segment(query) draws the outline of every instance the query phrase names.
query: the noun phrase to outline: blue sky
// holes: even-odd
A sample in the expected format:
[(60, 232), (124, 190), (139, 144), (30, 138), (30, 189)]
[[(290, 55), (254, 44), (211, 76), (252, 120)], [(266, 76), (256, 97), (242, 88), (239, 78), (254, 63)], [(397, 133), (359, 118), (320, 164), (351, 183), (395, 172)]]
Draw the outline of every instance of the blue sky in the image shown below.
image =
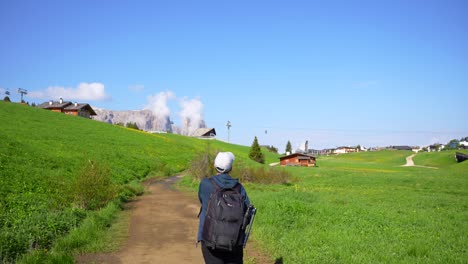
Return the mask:
[(257, 135), (261, 144), (274, 145), (282, 150), (289, 139), (295, 148), (308, 139), (310, 148), (328, 148), (346, 145), (380, 146), (395, 145), (425, 145), (468, 136), (468, 124), (466, 117), (468, 76), (468, 1), (461, 0), (419, 1), (254, 1), (42, 1), (1, 0), (0, 8), (0, 96), (8, 89), (13, 100), (19, 100), (18, 87), (29, 90), (24, 100), (38, 103), (63, 96), (65, 100), (85, 101), (96, 107), (117, 110), (143, 109), (151, 96), (169, 92), (176, 95), (168, 102), (172, 119), (179, 123), (180, 100), (199, 100), (203, 107), (203, 115), (207, 125), (216, 128), (219, 139), (227, 140), (227, 120), (232, 122), (230, 142), (249, 146)]

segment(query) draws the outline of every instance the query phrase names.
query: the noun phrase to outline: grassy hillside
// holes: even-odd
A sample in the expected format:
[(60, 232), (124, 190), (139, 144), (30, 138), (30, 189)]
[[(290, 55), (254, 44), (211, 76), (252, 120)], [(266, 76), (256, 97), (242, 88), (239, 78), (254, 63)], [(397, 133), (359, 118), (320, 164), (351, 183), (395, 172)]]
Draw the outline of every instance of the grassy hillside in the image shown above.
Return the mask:
[[(0, 252), (1, 260), (12, 260), (31, 249), (49, 248), (54, 240), (78, 225), (86, 215), (86, 211), (75, 207), (72, 187), (80, 172), (91, 161), (110, 171), (111, 181), (118, 186), (140, 179), (166, 164), (166, 172), (176, 172), (184, 169), (193, 151), (193, 146), (171, 135), (165, 136), (150, 136), (123, 128), (86, 119), (51, 112), (22, 105), (0, 102), (0, 121), (2, 125), (0, 132)], [(178, 141), (179, 154), (170, 150), (171, 143)]]
[(456, 164), (455, 160), (455, 152), (461, 152), (467, 154), (468, 154), (468, 149), (466, 150), (453, 150), (437, 152), (423, 152), (416, 155), (413, 160), (414, 160), (415, 164), (419, 165), (437, 167), (442, 168), (446, 168)]
[[(94, 176), (86, 174), (85, 170), (90, 170), (90, 165), (96, 168), (95, 174), (103, 174), (109, 177), (112, 185), (118, 192), (117, 198), (127, 195), (133, 190), (134, 183), (146, 177), (155, 175), (168, 176), (187, 169), (191, 160), (195, 153), (206, 150), (209, 143), (212, 150), (228, 148), (241, 160), (248, 158), (248, 148), (220, 142), (207, 141), (170, 134), (151, 134), (78, 117), (69, 116), (18, 104), (6, 103), (1, 101), (0, 109), (0, 262), (14, 259), (29, 250), (50, 248), (54, 240), (80, 224), (82, 220), (89, 216), (89, 211), (78, 207), (76, 200), (77, 184), (87, 184), (76, 179)], [(268, 154), (267, 159), (276, 161), (274, 156)]]

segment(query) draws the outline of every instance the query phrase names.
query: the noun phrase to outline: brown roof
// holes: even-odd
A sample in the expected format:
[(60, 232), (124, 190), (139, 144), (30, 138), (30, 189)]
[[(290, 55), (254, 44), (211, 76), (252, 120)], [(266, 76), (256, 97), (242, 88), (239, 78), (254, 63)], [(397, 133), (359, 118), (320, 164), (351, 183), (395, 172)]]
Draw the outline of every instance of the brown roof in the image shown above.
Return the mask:
[(90, 112), (90, 115), (96, 115), (95, 111), (94, 111), (90, 105), (85, 103), (86, 104), (72, 104), (68, 106), (65, 107), (64, 110), (71, 111), (77, 111), (84, 108)]
[(193, 132), (193, 136), (196, 137), (211, 136), (211, 134), (217, 135), (216, 134), (216, 132), (214, 128), (199, 128)]
[(294, 153), (292, 154), (280, 157), (279, 158), (280, 160), (285, 159), (291, 158), (292, 157), (299, 156), (298, 159), (308, 159), (306, 160), (315, 159), (313, 160), (317, 159), (313, 156), (305, 154), (299, 153)]
[(351, 147), (345, 146), (341, 146), (336, 148), (337, 149), (354, 149), (358, 147)]
[(62, 109), (71, 104), (73, 103), (69, 102), (61, 102), (63, 103), (57, 102), (45, 102), (40, 104), (39, 103), (38, 107), (46, 109), (57, 108), (58, 108)]
[(84, 108), (90, 112), (90, 115), (96, 115), (95, 111), (92, 108), (89, 104), (85, 103), (75, 104), (71, 102), (62, 102), (62, 103), (55, 101), (48, 101), (50, 102), (45, 102), (38, 105), (39, 108), (48, 109), (60, 109), (68, 111), (77, 111)]

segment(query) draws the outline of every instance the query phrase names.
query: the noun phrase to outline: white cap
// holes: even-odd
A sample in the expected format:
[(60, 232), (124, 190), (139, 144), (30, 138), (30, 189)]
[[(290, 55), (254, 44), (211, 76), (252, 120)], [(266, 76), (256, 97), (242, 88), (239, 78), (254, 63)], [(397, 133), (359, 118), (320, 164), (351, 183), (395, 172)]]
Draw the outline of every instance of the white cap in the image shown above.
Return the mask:
[(232, 169), (232, 165), (235, 159), (233, 153), (229, 152), (219, 152), (216, 157), (214, 163), (215, 166), (218, 172), (222, 173), (230, 171)]

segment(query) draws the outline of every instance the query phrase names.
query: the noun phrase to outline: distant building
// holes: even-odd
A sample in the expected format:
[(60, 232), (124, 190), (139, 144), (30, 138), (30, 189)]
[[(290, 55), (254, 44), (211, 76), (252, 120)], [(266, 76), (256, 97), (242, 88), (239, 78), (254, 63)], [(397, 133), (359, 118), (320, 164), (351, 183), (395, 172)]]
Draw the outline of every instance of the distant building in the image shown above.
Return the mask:
[(322, 155), (328, 155), (333, 154), (335, 149), (324, 149), (320, 150), (312, 149), (308, 149), (307, 153), (304, 154), (309, 154), (313, 156)]
[(287, 155), (279, 158), (280, 160), (280, 165), (285, 166), (304, 166), (311, 167), (316, 165), (316, 157), (305, 154), (299, 153), (292, 153), (294, 154)]
[(359, 148), (357, 147), (351, 147), (341, 146), (343, 147), (339, 147), (334, 150), (334, 153), (337, 154), (343, 154), (348, 153), (359, 152)]
[(151, 130), (153, 131), (147, 131), (148, 133), (155, 134), (167, 134), (167, 131), (155, 130)]
[(57, 102), (51, 100), (51, 101), (40, 104), (37, 107), (56, 112), (61, 113), (88, 118), (97, 114), (95, 112), (89, 104), (85, 103), (79, 103), (65, 102), (61, 97), (60, 100)]
[(412, 149), (413, 152), (417, 153), (423, 149), (419, 146), (413, 146)]
[(437, 143), (435, 144), (433, 144), (427, 147), (427, 151), (429, 152), (438, 151), (442, 151), (440, 150), (444, 149), (445, 146), (443, 144)]
[(467, 149), (468, 147), (468, 137), (464, 138), (459, 142), (459, 147), (463, 149)]
[(412, 147), (408, 146), (392, 146), (389, 148), (397, 150), (408, 150), (412, 151), (413, 149)]
[(216, 132), (214, 128), (199, 128), (193, 132), (192, 136), (195, 137), (209, 139), (215, 138), (216, 136)]

